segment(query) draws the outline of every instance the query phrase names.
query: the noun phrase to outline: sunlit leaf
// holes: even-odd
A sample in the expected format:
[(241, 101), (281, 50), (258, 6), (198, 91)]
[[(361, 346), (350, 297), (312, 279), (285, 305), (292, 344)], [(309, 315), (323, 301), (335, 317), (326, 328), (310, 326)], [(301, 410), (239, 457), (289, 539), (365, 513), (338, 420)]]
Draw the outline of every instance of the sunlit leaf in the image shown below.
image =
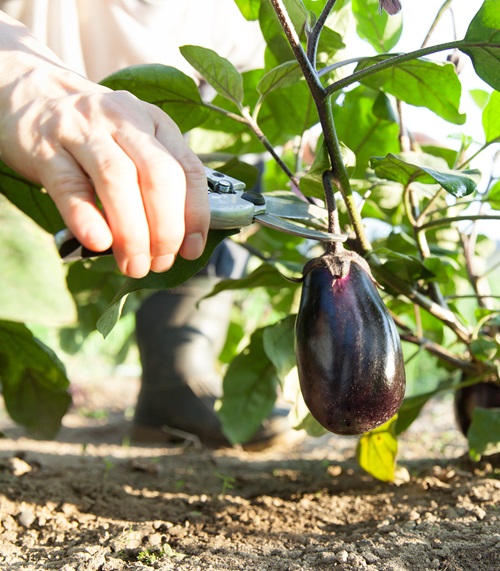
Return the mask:
[(390, 482), (394, 480), (396, 464), (396, 457), (398, 449), (398, 444), (395, 432), (397, 415), (381, 426), (361, 436), (358, 442), (357, 451), (357, 456), (359, 464), (362, 468), (374, 477), (382, 481)]
[[(411, 105), (419, 107), (425, 107), (451, 123), (463, 124), (466, 118), (465, 114), (460, 113), (461, 85), (453, 64), (419, 59), (402, 63), (376, 73), (362, 80), (364, 84), (376, 89), (380, 89)], [(356, 70), (364, 69), (391, 56), (384, 55), (364, 60), (357, 66)]]
[(379, 12), (379, 0), (352, 0), (352, 8), (356, 19), (358, 35), (363, 39), (367, 40), (378, 53), (387, 53), (395, 46), (401, 37), (402, 29), (402, 18), (401, 14), (391, 17), (385, 12)]
[(494, 91), (491, 95), (489, 100), (483, 111), (482, 120), (486, 142), (491, 142), (500, 140), (500, 92)]
[(238, 7), (245, 18), (250, 21), (259, 19), (258, 18), (261, 2), (261, 0), (235, 0)]
[(198, 46), (186, 45), (179, 48), (184, 57), (216, 91), (220, 95), (232, 101), (238, 106), (242, 104), (244, 96), (243, 87), (243, 81), (240, 73), (231, 62), (219, 55), (214, 50)]
[(258, 91), (263, 97), (276, 89), (286, 87), (295, 83), (303, 77), (300, 67), (296, 61), (290, 61), (279, 65), (265, 74), (257, 86)]
[[(342, 106), (334, 106), (334, 116), (337, 133), (340, 139), (354, 154), (356, 158), (353, 176), (363, 178), (369, 165), (370, 157), (391, 153), (397, 153), (399, 149), (398, 138), (399, 126), (390, 115), (390, 104), (387, 96), (383, 93), (379, 93), (363, 86), (361, 86), (345, 94)], [(353, 125), (357, 126), (353, 130)]]
[(425, 160), (425, 156), (419, 156), (416, 154), (403, 155), (413, 160), (419, 160), (420, 165), (406, 160), (393, 154), (389, 154), (385, 157), (373, 157), (370, 161), (370, 165), (374, 170), (378, 177), (400, 183), (406, 186), (413, 182), (417, 182), (425, 184), (438, 184), (449, 193), (456, 197), (463, 197), (473, 193), (476, 189), (481, 176), (479, 171), (475, 169), (460, 171), (454, 171), (438, 170), (424, 164)]
[(274, 365), (279, 379), (282, 383), (296, 363), (294, 348), (294, 343), (295, 337), (294, 332), (296, 315), (291, 315), (277, 323), (264, 328), (263, 337), (264, 348), (267, 355)]
[(0, 194), (0, 274), (1, 278), (0, 295), (0, 319), (12, 320), (21, 322), (25, 321), (58, 325), (68, 324), (75, 321), (76, 313), (73, 300), (66, 286), (66, 275), (52, 235), (44, 231), (30, 218)]
[(458, 48), (470, 57), (477, 75), (495, 89), (500, 92), (500, 13), (498, 0), (485, 0), (471, 22), (462, 43)]

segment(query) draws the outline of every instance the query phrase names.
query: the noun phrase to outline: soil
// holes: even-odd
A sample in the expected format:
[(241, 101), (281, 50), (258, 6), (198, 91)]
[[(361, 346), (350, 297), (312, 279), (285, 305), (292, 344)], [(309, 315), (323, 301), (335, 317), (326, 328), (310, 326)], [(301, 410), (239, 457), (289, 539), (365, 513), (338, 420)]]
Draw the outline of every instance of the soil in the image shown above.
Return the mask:
[(203, 570), (286, 571), (318, 570), (367, 571), (494, 571), (500, 569), (500, 464), (497, 458), (487, 457), (474, 464), (468, 460), (466, 442), (454, 425), (450, 398), (433, 403), (401, 439), (396, 483), (381, 483), (356, 466), (355, 439), (329, 435), (298, 440), (256, 453), (239, 450), (212, 451), (188, 444), (167, 447), (135, 447), (129, 445), (130, 413), (139, 386), (136, 378), (117, 379), (75, 386), (75, 404), (55, 442), (29, 440), (0, 412), (0, 428), (7, 437), (0, 440), (0, 569), (12, 571), (34, 570), (89, 571)]

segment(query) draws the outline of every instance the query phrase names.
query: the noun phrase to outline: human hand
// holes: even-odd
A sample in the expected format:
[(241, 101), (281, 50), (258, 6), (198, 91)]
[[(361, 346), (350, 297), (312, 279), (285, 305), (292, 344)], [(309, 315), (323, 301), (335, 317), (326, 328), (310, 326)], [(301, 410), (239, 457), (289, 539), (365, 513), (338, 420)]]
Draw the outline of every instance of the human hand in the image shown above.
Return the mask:
[[(68, 70), (49, 53), (43, 51), (30, 36), (30, 44), (0, 59), (0, 108), (2, 119), (0, 123), (0, 150), (2, 160), (22, 175), (43, 185), (54, 201), (69, 229), (84, 246), (95, 251), (103, 251), (112, 246), (120, 270), (129, 277), (141, 278), (151, 270), (158, 272), (169, 270), (179, 252), (186, 259), (195, 259), (203, 253), (209, 222), (206, 176), (202, 164), (188, 146), (174, 122), (158, 108), (139, 100), (127, 92), (113, 92)], [(102, 211), (96, 205), (96, 196), (102, 205)]]

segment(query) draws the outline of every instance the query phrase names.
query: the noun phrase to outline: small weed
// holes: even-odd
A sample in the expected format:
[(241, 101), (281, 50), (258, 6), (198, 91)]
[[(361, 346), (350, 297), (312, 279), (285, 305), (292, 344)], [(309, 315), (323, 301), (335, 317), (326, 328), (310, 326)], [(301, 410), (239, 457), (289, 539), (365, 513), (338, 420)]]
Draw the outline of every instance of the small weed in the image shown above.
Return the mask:
[(234, 489), (236, 481), (234, 477), (220, 473), (216, 472), (215, 475), (218, 478), (222, 480), (221, 490), (220, 495), (225, 495), (228, 490), (230, 490)]
[(168, 543), (163, 545), (160, 549), (147, 549), (140, 551), (137, 555), (137, 560), (142, 563), (146, 565), (153, 565), (164, 557), (169, 558), (180, 560), (186, 557), (186, 554), (181, 553), (174, 550)]

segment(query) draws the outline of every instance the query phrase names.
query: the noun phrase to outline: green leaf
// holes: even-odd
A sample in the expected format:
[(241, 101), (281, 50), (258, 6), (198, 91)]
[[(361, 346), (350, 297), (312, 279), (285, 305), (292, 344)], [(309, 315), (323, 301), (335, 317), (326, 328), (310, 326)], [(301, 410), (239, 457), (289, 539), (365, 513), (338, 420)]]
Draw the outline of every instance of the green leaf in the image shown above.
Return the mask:
[(361, 436), (358, 442), (357, 451), (357, 456), (359, 464), (362, 468), (374, 477), (382, 481), (388, 482), (393, 481), (395, 476), (396, 458), (398, 446), (395, 430), (397, 419), (397, 414), (393, 418), (381, 426)]
[(48, 194), (41, 189), (40, 185), (35, 184), (19, 175), (2, 162), (0, 160), (0, 193), (7, 197), (10, 201), (31, 218), (46, 231), (53, 234), (65, 227), (64, 223), (54, 203)]
[(72, 323), (76, 318), (75, 306), (66, 286), (65, 272), (52, 235), (45, 232), (29, 217), (21, 211), (2, 195), (0, 195), (0, 274), (1, 278), (0, 297), (0, 318), (20, 322), (26, 321), (56, 325)]
[(356, 20), (358, 36), (363, 39), (367, 40), (378, 53), (387, 53), (395, 46), (401, 37), (402, 29), (402, 14), (391, 17), (384, 11), (379, 12), (379, 0), (352, 0), (352, 9)]
[(122, 309), (128, 294), (141, 289), (152, 289), (157, 290), (168, 289), (179, 286), (187, 281), (202, 269), (208, 262), (215, 248), (222, 240), (231, 235), (238, 233), (238, 230), (211, 230), (208, 236), (205, 250), (200, 258), (193, 260), (186, 260), (178, 256), (173, 266), (167, 272), (161, 273), (150, 272), (145, 278), (137, 279), (128, 278), (123, 285), (117, 292), (106, 310), (97, 322), (97, 330), (105, 337), (110, 333), (120, 317)]
[[(310, 168), (300, 180), (300, 189), (303, 194), (307, 196), (319, 198), (325, 200), (325, 193), (323, 183), (323, 173), (331, 168), (330, 161), (323, 135), (321, 135), (317, 143), (314, 161)], [(356, 157), (352, 150), (345, 145), (342, 140), (340, 143), (341, 156), (349, 174), (353, 171), (356, 164)]]
[[(449, 122), (457, 124), (463, 124), (466, 118), (465, 114), (460, 113), (459, 108), (462, 88), (453, 64), (419, 59), (408, 61), (378, 72), (362, 80), (364, 84), (375, 89), (382, 90), (411, 105), (427, 108)], [(357, 65), (356, 72), (392, 56), (384, 55), (364, 60)]]
[(232, 63), (220, 56), (213, 50), (198, 46), (186, 45), (179, 48), (181, 53), (191, 66), (198, 71), (207, 82), (215, 89), (217, 93), (233, 102), (240, 108), (244, 98), (243, 85), (242, 76)]
[(72, 401), (67, 389), (69, 385), (63, 366), (52, 351), (37, 339), (32, 334), (24, 325), (7, 321), (0, 321), (0, 378), (4, 400), (7, 410), (14, 421), (26, 427), (30, 435), (39, 438), (53, 438), (58, 432), (61, 420)]
[(261, 0), (235, 0), (238, 7), (245, 18), (245, 19), (250, 21), (257, 20), (259, 15)]
[(256, 268), (253, 272), (243, 278), (222, 280), (215, 285), (210, 293), (205, 296), (206, 298), (214, 296), (223, 291), (230, 290), (253, 289), (258, 287), (273, 288), (282, 288), (285, 284), (285, 278), (277, 268), (273, 265), (264, 263)]
[(272, 91), (279, 88), (283, 88), (296, 83), (303, 78), (302, 72), (297, 61), (289, 61), (291, 62), (286, 62), (272, 69), (264, 75), (259, 83), (258, 82), (257, 88), (262, 97), (264, 97)]
[(477, 461), (484, 455), (488, 455), (495, 454), (500, 452), (500, 409), (496, 408), (489, 408), (475, 407), (472, 416), (472, 421), (467, 433), (469, 445), (469, 451), (471, 458)]
[(188, 131), (204, 122), (209, 115), (209, 111), (205, 108), (194, 80), (176, 68), (158, 64), (150, 64), (129, 67), (119, 71), (105, 78), (101, 83), (114, 90), (127, 90), (140, 99), (158, 106), (172, 118), (182, 132)]
[[(355, 154), (356, 159), (353, 177), (365, 178), (370, 158), (375, 155), (379, 156), (388, 153), (397, 153), (399, 149), (398, 140), (399, 127), (391, 115), (391, 106), (387, 96), (383, 93), (374, 91), (364, 86), (360, 86), (346, 93), (342, 105), (334, 107), (334, 118), (338, 136), (343, 143)], [(357, 126), (353, 130), (353, 125)]]
[(489, 92), (482, 89), (471, 89), (469, 92), (473, 100), (480, 109), (484, 109), (488, 101), (490, 96)]
[(295, 334), (294, 335), (296, 315), (290, 315), (282, 320), (274, 324), (264, 328), (263, 338), (264, 348), (268, 357), (274, 365), (279, 379), (283, 383), (285, 378), (296, 365), (296, 361), (294, 348)]
[(477, 75), (496, 90), (500, 92), (500, 13), (498, 0), (484, 0), (483, 4), (471, 22), (469, 26), (464, 39), (459, 49), (470, 57)]
[[(438, 184), (449, 193), (458, 198), (471, 194), (476, 190), (480, 177), (480, 172), (476, 169), (460, 171), (443, 170), (437, 170), (425, 164), (428, 159), (426, 155), (414, 153), (406, 153), (400, 156), (389, 154), (385, 157), (373, 157), (369, 162), (378, 177), (400, 183), (405, 186), (413, 182), (417, 182), (425, 184)], [(405, 158), (411, 159), (415, 162), (407, 162)]]
[(264, 348), (263, 335), (263, 329), (258, 329), (252, 335), (249, 346), (243, 350), (241, 354), (235, 357), (228, 368), (223, 383), (223, 396), (218, 414), (221, 420), (223, 430), (231, 443), (244, 443), (251, 439), (265, 419), (271, 414), (277, 395), (278, 379), (275, 367), (268, 357)]
[(486, 142), (490, 143), (494, 141), (500, 140), (500, 93), (496, 91), (491, 94), (488, 102), (483, 111), (482, 120)]

